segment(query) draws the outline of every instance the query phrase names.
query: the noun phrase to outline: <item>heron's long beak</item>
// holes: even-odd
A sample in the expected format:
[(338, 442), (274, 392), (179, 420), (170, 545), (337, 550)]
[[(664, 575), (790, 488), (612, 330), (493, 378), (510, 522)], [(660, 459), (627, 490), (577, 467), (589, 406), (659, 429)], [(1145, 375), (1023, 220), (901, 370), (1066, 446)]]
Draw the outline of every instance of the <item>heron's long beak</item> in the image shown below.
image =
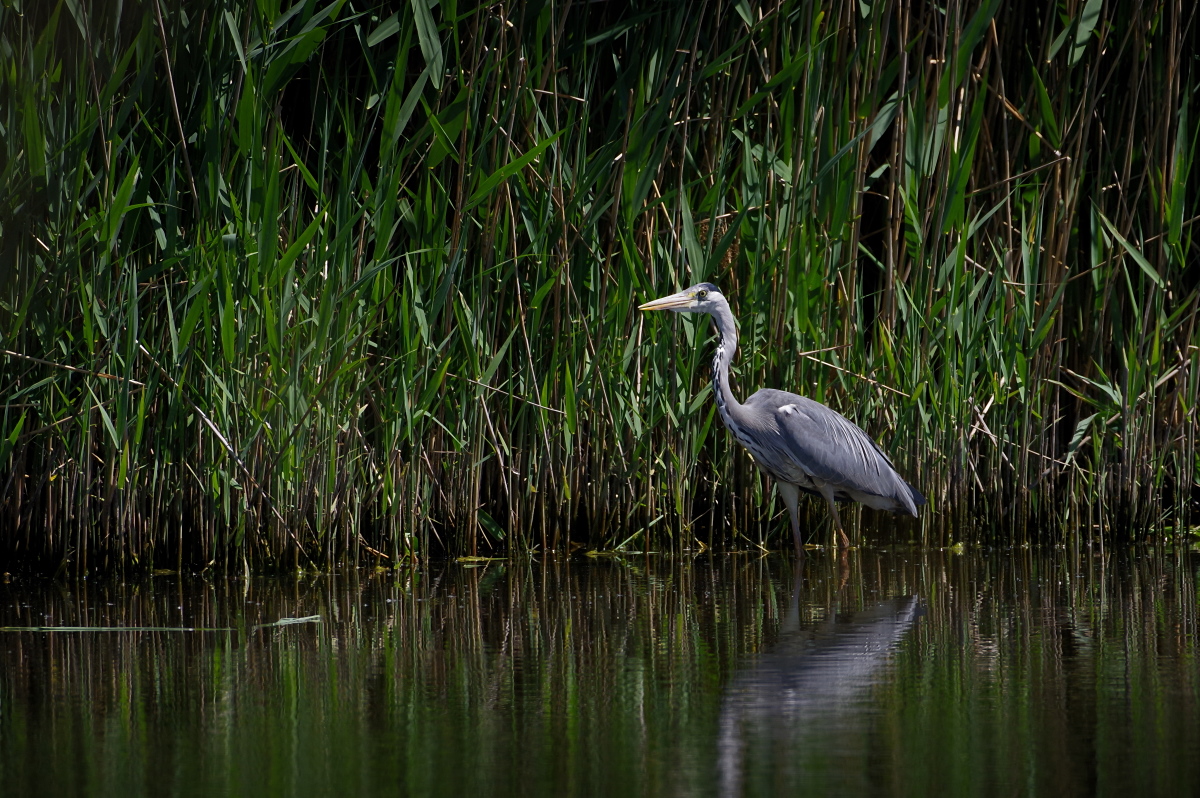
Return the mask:
[(661, 310), (672, 310), (690, 307), (694, 299), (691, 293), (684, 291), (648, 302), (639, 306), (638, 309), (642, 311)]

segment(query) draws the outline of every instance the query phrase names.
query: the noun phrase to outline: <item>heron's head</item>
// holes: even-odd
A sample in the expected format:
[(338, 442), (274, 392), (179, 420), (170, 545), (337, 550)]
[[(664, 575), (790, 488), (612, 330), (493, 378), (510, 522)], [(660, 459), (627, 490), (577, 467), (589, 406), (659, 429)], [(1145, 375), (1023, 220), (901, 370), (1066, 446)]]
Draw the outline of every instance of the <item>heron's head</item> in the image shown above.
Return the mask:
[(669, 310), (677, 312), (709, 313), (723, 298), (718, 288), (711, 283), (703, 282), (692, 286), (680, 292), (648, 302), (639, 306), (639, 310), (645, 311), (656, 310)]

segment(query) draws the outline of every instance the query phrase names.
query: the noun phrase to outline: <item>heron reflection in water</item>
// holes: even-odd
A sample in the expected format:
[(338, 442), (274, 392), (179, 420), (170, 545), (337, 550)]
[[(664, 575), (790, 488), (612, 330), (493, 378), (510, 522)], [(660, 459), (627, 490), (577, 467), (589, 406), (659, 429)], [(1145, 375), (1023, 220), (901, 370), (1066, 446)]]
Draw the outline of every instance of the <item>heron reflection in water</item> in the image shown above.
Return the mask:
[(862, 429), (840, 414), (818, 402), (786, 391), (762, 389), (750, 396), (744, 404), (737, 401), (729, 386), (728, 370), (737, 348), (737, 326), (727, 301), (715, 285), (706, 282), (639, 306), (639, 310), (667, 310), (711, 315), (720, 337), (713, 361), (713, 391), (722, 420), (737, 441), (748, 450), (758, 468), (774, 478), (789, 512), (797, 554), (804, 554), (797, 512), (800, 491), (824, 497), (843, 549), (850, 546), (835, 501), (851, 500), (878, 509), (915, 516), (926, 499), (897, 473), (888, 457)]
[[(792, 598), (775, 643), (739, 670), (726, 689), (719, 721), (717, 762), (722, 795), (738, 795), (762, 778), (773, 784), (780, 768), (804, 771), (807, 762), (821, 765), (822, 777), (846, 783), (866, 775), (859, 772), (863, 745), (869, 745), (874, 708), (869, 701), (872, 688), (879, 683), (895, 648), (913, 626), (920, 609), (917, 596), (893, 598), (853, 612), (832, 612), (821, 621), (807, 623), (802, 619), (803, 565), (796, 561)], [(845, 758), (852, 767), (840, 769), (830, 760)]]

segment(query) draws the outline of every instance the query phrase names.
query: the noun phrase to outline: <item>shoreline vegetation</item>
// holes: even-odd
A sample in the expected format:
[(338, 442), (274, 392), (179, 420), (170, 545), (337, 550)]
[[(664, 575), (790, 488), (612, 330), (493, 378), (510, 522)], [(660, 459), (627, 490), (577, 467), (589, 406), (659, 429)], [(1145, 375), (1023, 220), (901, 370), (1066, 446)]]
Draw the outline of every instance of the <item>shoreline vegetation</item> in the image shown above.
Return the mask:
[[(721, 426), (707, 387), (712, 332), (704, 321), (641, 318), (637, 304), (707, 278), (723, 288), (742, 327), (732, 383), (742, 398), (764, 385), (804, 393), (851, 417), (880, 443), (931, 505), (912, 523), (848, 510), (851, 538), (928, 544), (1190, 540), (1200, 499), (1196, 438), (1200, 347), (1200, 269), (1196, 269), (1197, 12), (1171, 3), (837, 3), (467, 3), (240, 0), (195, 3), (4, 0), (0, 7), (0, 170), (0, 553), (6, 566), (84, 572), (183, 567), (274, 568), (570, 548), (673, 551), (787, 546), (786, 512)], [(814, 543), (830, 536), (823, 507), (804, 507)]]

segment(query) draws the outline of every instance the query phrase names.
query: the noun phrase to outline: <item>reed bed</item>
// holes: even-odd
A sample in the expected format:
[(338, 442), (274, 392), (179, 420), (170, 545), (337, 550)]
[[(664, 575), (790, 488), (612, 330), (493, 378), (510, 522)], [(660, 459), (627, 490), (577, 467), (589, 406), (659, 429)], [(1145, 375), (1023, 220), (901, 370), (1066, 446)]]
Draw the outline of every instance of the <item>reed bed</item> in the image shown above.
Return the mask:
[(722, 432), (707, 390), (708, 327), (639, 317), (635, 304), (705, 278), (722, 285), (742, 323), (736, 390), (787, 386), (844, 411), (882, 442), (931, 503), (919, 525), (852, 515), (867, 533), (943, 545), (965, 539), (1079, 541), (1185, 537), (1197, 512), (1198, 284), (1196, 261), (1195, 11), (1171, 3), (838, 3), (786, 2), (458, 4), (242, 0), (185, 4), (10, 1), (0, 6), (0, 118), (5, 192), (0, 201), (0, 549), (35, 568), (279, 567), (523, 550), (774, 546), (787, 535), (769, 485)]

